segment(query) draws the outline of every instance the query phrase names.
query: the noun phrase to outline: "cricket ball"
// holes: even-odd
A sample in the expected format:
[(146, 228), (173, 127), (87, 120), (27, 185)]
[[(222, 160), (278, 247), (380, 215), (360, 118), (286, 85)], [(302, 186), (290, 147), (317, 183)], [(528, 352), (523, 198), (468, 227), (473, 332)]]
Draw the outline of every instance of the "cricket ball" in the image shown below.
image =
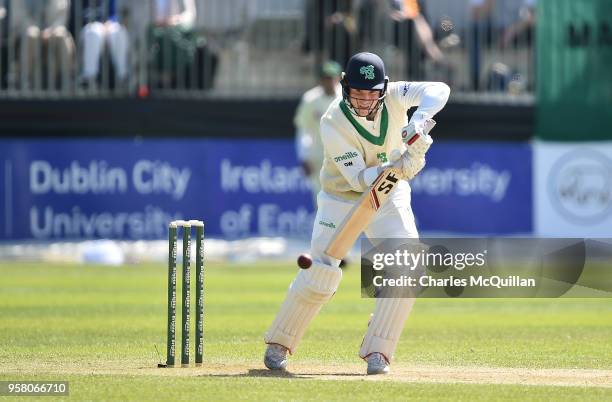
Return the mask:
[(305, 253), (301, 254), (300, 254), (297, 260), (297, 262), (298, 266), (302, 269), (307, 269), (311, 267), (312, 263), (312, 258), (309, 254)]

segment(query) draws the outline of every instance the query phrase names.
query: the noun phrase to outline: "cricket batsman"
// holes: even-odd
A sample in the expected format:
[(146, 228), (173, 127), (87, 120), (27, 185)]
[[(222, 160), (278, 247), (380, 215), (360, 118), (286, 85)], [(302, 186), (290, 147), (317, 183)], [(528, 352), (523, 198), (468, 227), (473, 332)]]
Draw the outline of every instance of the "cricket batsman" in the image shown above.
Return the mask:
[[(324, 152), (324, 161), (320, 176), (322, 189), (317, 196), (318, 207), (311, 242), (312, 267), (298, 272), (275, 319), (265, 335), (267, 346), (264, 359), (265, 366), (273, 370), (284, 370), (287, 366), (287, 354), (294, 353), (310, 322), (336, 291), (342, 277), (339, 261), (324, 252), (338, 228), (363, 192), (367, 190), (383, 170), (390, 165), (400, 172), (400, 181), (363, 232), (371, 240), (387, 238), (417, 238), (418, 234), (411, 208), (411, 192), (409, 183), (424, 167), (426, 154), (433, 141), (428, 133), (432, 117), (443, 108), (449, 97), (450, 89), (446, 84), (434, 82), (389, 82), (382, 59), (374, 54), (365, 52), (354, 55), (348, 62), (341, 81), (342, 93), (329, 107), (321, 119), (320, 129)], [(414, 298), (378, 298), (366, 333), (359, 352), (360, 357), (367, 361), (367, 374), (387, 374), (404, 324), (414, 304)], [(407, 133), (419, 134), (406, 136), (417, 140), (407, 145), (402, 137)], [(414, 106), (418, 107), (408, 123), (407, 111)]]

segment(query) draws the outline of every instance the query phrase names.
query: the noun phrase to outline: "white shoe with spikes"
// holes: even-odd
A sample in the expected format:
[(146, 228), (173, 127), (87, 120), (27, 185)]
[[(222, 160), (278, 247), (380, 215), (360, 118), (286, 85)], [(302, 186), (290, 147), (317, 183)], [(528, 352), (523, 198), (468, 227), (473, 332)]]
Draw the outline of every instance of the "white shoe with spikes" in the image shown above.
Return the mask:
[(390, 371), (389, 364), (384, 356), (380, 353), (372, 353), (367, 359), (368, 366), (367, 367), (367, 375), (388, 374)]
[(286, 370), (287, 365), (288, 361), (287, 359), (288, 349), (282, 345), (276, 344), (268, 344), (265, 354), (264, 359), (264, 363), (267, 368), (271, 370)]

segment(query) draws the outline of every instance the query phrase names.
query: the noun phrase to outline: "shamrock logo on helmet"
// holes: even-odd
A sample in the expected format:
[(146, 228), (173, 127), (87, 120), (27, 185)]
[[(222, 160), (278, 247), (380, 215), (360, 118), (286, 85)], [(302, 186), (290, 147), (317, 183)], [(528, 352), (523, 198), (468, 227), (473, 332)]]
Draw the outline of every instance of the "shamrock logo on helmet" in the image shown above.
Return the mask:
[(361, 67), (359, 72), (364, 75), (365, 79), (370, 80), (371, 80), (375, 79), (374, 68), (374, 66), (372, 65), (367, 65), (369, 66), (365, 66)]

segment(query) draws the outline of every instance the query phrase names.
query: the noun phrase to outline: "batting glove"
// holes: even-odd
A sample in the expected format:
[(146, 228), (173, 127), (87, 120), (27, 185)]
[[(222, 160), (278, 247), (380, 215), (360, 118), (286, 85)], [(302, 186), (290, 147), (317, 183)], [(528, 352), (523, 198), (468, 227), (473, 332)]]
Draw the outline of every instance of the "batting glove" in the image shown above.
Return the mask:
[(408, 125), (403, 128), (401, 134), (402, 138), (406, 145), (409, 154), (417, 156), (424, 156), (433, 142), (433, 140), (429, 134), (437, 122), (431, 119), (425, 120), (416, 120), (413, 118)]
[(390, 156), (390, 165), (395, 168), (400, 172), (401, 178), (402, 179), (412, 180), (424, 167), (426, 162), (424, 155), (412, 155), (407, 152), (402, 153), (398, 150), (394, 150)]

